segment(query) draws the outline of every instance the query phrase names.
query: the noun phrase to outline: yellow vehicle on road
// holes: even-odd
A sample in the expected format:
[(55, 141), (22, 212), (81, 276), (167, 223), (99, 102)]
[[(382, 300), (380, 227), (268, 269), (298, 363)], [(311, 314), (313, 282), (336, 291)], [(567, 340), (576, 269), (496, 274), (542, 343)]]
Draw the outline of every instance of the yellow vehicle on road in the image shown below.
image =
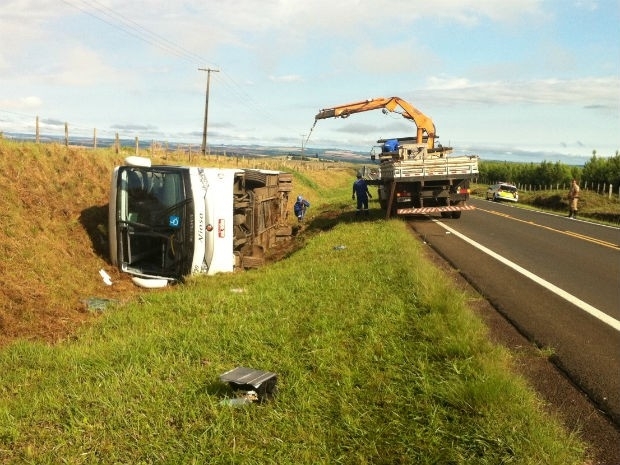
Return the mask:
[(487, 190), (486, 195), (487, 200), (499, 201), (503, 201), (518, 202), (518, 191), (517, 187), (508, 183), (502, 182), (491, 185)]

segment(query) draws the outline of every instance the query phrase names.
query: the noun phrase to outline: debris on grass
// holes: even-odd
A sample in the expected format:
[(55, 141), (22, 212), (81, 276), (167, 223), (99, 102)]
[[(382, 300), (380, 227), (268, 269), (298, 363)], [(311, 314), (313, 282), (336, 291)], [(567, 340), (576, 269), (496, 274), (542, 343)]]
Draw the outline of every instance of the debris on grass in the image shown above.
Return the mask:
[(108, 274), (104, 269), (100, 269), (99, 272), (100, 276), (102, 277), (103, 281), (106, 285), (111, 286), (112, 284), (111, 278)]
[(263, 402), (272, 398), (276, 392), (277, 375), (275, 373), (244, 367), (237, 367), (219, 376), (221, 381), (229, 384), (233, 391), (241, 391), (247, 393), (254, 393), (258, 402)]
[(117, 303), (117, 301), (113, 299), (100, 298), (96, 297), (89, 297), (83, 301), (89, 311), (102, 311), (107, 309), (108, 307)]
[(240, 395), (238, 397), (230, 398), (226, 398), (220, 401), (220, 405), (225, 405), (229, 406), (238, 407), (250, 404), (258, 401), (258, 394), (254, 391), (240, 391)]

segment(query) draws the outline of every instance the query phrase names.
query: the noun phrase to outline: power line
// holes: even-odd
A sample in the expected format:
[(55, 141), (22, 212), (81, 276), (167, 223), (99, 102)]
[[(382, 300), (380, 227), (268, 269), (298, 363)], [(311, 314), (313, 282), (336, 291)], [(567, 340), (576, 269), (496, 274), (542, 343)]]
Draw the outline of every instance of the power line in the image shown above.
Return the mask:
[[(97, 0), (90, 0), (87, 4), (86, 0), (62, 0), (67, 4), (98, 20), (135, 38), (193, 64), (210, 63), (205, 58), (144, 27), (138, 23), (109, 8)], [(227, 72), (222, 72), (222, 84), (243, 107), (251, 107), (254, 113), (261, 114), (266, 119), (281, 127), (281, 122), (276, 122), (274, 115), (267, 111), (266, 107), (257, 101), (231, 76)]]
[[(184, 48), (164, 37), (147, 29), (136, 22), (126, 18), (118, 13), (110, 9), (96, 0), (91, 1), (99, 6), (94, 8), (106, 16), (119, 22), (123, 25), (120, 26), (92, 13), (82, 6), (76, 5), (67, 0), (62, 0), (66, 3), (105, 23), (141, 40), (164, 50), (194, 63), (208, 63), (208, 60)], [(260, 113), (272, 120), (275, 118), (238, 83), (226, 72), (222, 70), (223, 85), (230, 90), (241, 103), (246, 106), (251, 105), (255, 111)], [(78, 0), (84, 4), (86, 0)], [(93, 6), (89, 2), (86, 6)]]
[[(149, 30), (138, 23), (127, 18), (102, 4), (96, 0), (92, 0), (91, 3), (85, 3), (84, 0), (77, 0), (82, 2), (81, 5), (68, 0), (63, 0), (63, 2), (104, 23), (164, 51), (193, 63), (204, 63), (208, 61), (204, 58), (182, 47), (163, 36)], [(91, 6), (98, 14), (89, 10)], [(111, 18), (111, 21), (105, 18)]]

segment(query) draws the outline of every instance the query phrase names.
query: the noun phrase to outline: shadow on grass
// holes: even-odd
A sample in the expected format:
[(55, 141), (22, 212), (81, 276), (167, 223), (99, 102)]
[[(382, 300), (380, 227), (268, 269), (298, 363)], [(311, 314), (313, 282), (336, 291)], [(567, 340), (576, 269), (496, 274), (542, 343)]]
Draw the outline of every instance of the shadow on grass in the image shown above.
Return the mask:
[[(303, 232), (313, 234), (330, 230), (338, 224), (343, 223), (351, 223), (386, 220), (386, 211), (379, 208), (370, 208), (367, 214), (358, 214), (355, 209), (348, 204), (340, 204), (332, 207), (328, 210), (323, 211), (310, 221), (297, 225), (293, 229), (293, 234), (297, 235)], [(432, 221), (435, 217), (430, 216), (426, 215), (406, 216), (401, 216), (391, 215), (390, 219), (401, 219), (407, 221)], [(443, 220), (450, 220), (450, 218), (440, 218)]]
[(232, 389), (228, 385), (223, 383), (219, 381), (208, 381), (199, 388), (196, 392), (206, 392), (210, 396), (218, 398), (223, 399), (227, 397), (232, 397), (234, 394)]
[(303, 231), (307, 232), (311, 234), (330, 230), (337, 225), (341, 223), (349, 223), (381, 220), (385, 219), (385, 211), (377, 208), (370, 208), (367, 214), (358, 214), (355, 209), (348, 203), (340, 203), (329, 207), (329, 209), (324, 210), (310, 220), (294, 227), (294, 236)]
[(108, 206), (107, 204), (102, 206), (95, 206), (83, 209), (78, 219), (90, 238), (92, 247), (96, 254), (107, 261), (109, 261), (108, 240), (107, 224)]

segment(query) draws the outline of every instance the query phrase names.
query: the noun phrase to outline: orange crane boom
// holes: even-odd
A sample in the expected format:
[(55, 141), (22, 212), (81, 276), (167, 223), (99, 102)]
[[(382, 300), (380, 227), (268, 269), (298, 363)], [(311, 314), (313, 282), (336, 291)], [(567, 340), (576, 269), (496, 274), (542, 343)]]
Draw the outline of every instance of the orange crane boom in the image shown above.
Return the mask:
[(315, 117), (315, 125), (317, 120), (321, 119), (341, 117), (345, 118), (353, 114), (378, 109), (384, 109), (384, 111), (396, 112), (400, 114), (405, 118), (413, 121), (417, 127), (416, 140), (417, 144), (422, 144), (426, 143), (429, 149), (434, 149), (436, 134), (435, 126), (431, 118), (421, 112), (406, 101), (398, 97), (391, 97), (387, 98), (377, 98), (356, 102), (346, 104), (320, 110)]

